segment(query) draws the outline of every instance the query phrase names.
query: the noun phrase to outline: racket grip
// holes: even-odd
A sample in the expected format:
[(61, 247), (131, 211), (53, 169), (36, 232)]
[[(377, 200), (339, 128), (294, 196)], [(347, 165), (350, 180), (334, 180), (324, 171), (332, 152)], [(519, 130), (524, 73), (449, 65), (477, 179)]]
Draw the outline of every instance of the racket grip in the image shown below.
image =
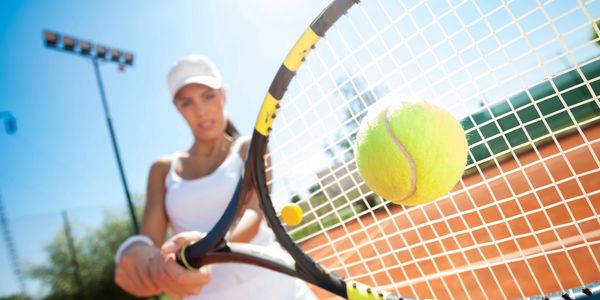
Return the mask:
[(197, 270), (202, 266), (200, 265), (196, 266), (191, 263), (188, 259), (186, 255), (186, 250), (189, 245), (186, 245), (181, 248), (177, 253), (176, 251), (176, 262), (187, 269), (193, 271)]

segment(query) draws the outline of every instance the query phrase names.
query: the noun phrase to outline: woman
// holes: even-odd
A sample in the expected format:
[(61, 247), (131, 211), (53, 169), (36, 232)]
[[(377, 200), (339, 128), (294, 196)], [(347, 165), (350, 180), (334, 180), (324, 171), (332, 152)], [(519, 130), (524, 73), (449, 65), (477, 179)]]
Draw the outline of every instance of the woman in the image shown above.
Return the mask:
[[(198, 55), (189, 55), (181, 58), (168, 74), (168, 87), (174, 104), (192, 131), (195, 140), (189, 150), (160, 158), (152, 165), (148, 179), (147, 200), (142, 221), (141, 234), (130, 238), (122, 244), (116, 256), (117, 268), (115, 274), (115, 282), (128, 292), (140, 297), (155, 295), (161, 292), (190, 299), (315, 299), (306, 284), (296, 279), (254, 266), (238, 264), (219, 264), (201, 268), (199, 272), (189, 271), (178, 265), (174, 259), (174, 253), (184, 245), (201, 238), (204, 233), (214, 226), (230, 200), (240, 175), (248, 144), (248, 139), (239, 137), (236, 128), (225, 118), (224, 109), (226, 95), (219, 72), (216, 67), (208, 58)], [(228, 235), (228, 240), (236, 242), (248, 242), (265, 246), (277, 246), (272, 232), (263, 220), (256, 195), (252, 194), (249, 207), (244, 213), (236, 229)], [(168, 225), (174, 236), (164, 244)], [(156, 246), (163, 244), (160, 249)]]

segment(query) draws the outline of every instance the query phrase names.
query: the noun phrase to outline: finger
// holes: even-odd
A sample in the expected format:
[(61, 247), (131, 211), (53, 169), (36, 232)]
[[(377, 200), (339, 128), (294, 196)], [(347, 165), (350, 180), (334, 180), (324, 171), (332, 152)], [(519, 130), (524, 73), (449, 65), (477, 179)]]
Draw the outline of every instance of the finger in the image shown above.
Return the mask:
[(137, 265), (136, 271), (138, 276), (140, 279), (140, 283), (149, 293), (153, 293), (154, 294), (159, 293), (159, 287), (151, 280), (150, 273), (150, 269), (149, 269), (152, 262), (153, 257), (149, 257), (147, 262), (143, 262), (143, 261)]
[(165, 268), (170, 277), (179, 282), (183, 284), (192, 284), (203, 285), (209, 282), (211, 278), (207, 268), (203, 267), (198, 270), (191, 271), (186, 269), (182, 267), (176, 263), (170, 262), (165, 265)]
[(129, 293), (132, 293), (133, 291), (133, 287), (128, 280), (126, 280), (121, 269), (117, 269), (115, 272), (115, 282), (120, 288)]
[(188, 283), (182, 282), (173, 277), (165, 270), (165, 273), (164, 273), (160, 283), (165, 290), (167, 292), (171, 294), (176, 295), (180, 297), (183, 297), (196, 294), (199, 290), (200, 286), (196, 283)]
[(169, 299), (172, 300), (179, 300), (182, 298), (173, 294), (166, 293)]
[(210, 279), (210, 272), (208, 268), (204, 267), (197, 272), (195, 271), (190, 271), (182, 267), (171, 258), (162, 256), (163, 260), (161, 262), (162, 272), (159, 283), (160, 287), (166, 292), (180, 296), (187, 296), (199, 294), (202, 288)]
[(115, 278), (115, 283), (122, 289), (128, 293), (137, 297), (143, 297), (152, 296), (153, 294), (135, 285), (132, 281), (127, 279), (122, 276)]
[(174, 253), (176, 252), (184, 246), (199, 240), (203, 238), (204, 234), (200, 232), (196, 231), (188, 231), (186, 232), (182, 232), (177, 234), (173, 236), (166, 242), (165, 242), (161, 248), (161, 251), (163, 254)]
[(162, 259), (155, 270), (154, 270), (156, 278), (155, 281), (161, 290), (170, 295), (177, 295), (177, 297), (183, 296), (180, 293), (180, 288), (177, 282), (172, 279), (167, 273), (164, 267), (166, 260)]
[(174, 281), (170, 278), (164, 273), (161, 277), (159, 282), (157, 282), (162, 290), (166, 293), (170, 295), (174, 295), (178, 297), (185, 296), (181, 293), (181, 289), (178, 285), (177, 282)]
[(162, 257), (157, 257), (159, 258), (154, 257), (156, 258), (153, 258), (153, 262), (149, 265), (149, 271), (150, 279), (151, 279), (153, 283), (155, 283), (156, 287), (162, 291), (162, 289), (159, 283), (161, 279), (161, 277), (160, 277), (163, 272), (163, 264)]
[(121, 278), (123, 286), (127, 287), (126, 291), (134, 295), (138, 296), (145, 293), (146, 289), (144, 288), (138, 275), (135, 267), (127, 260), (123, 260), (120, 264), (119, 269), (121, 270), (119, 278)]
[(162, 258), (159, 252), (157, 252), (154, 256), (149, 258), (149, 263), (148, 261), (146, 272), (147, 272), (147, 276), (146, 278), (154, 288), (158, 290), (160, 289), (158, 285), (153, 278), (152, 274), (151, 273), (153, 269), (157, 266), (161, 266), (162, 264), (161, 262)]

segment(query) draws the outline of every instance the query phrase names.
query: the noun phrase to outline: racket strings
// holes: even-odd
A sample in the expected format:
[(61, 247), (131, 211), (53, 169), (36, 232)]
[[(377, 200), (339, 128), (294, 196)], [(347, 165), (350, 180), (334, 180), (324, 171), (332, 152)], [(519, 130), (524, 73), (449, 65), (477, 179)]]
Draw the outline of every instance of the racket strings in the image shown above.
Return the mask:
[[(551, 253), (543, 251), (544, 257), (550, 268), (561, 290), (565, 290), (565, 288), (561, 282), (556, 269), (553, 265), (552, 265), (548, 255)], [(591, 254), (592, 249), (587, 242), (585, 236), (578, 223), (576, 221), (574, 224), (577, 230), (579, 235), (583, 237), (583, 242), (587, 245), (585, 245), (590, 252), (590, 256), (597, 267), (599, 266), (598, 262), (592, 252)], [(521, 172), (526, 181), (529, 188), (533, 188), (533, 185), (528, 177), (523, 170), (522, 166), (518, 159), (516, 161), (518, 166), (517, 170)], [(577, 276), (578, 281), (582, 286), (586, 283), (581, 277), (578, 272), (574, 272), (575, 276)], [(577, 268), (571, 257), (567, 255), (567, 259), (570, 265), (573, 269)], [(571, 210), (568, 206), (565, 206), (571, 220), (576, 220)], [(534, 235), (537, 245), (542, 249), (544, 244), (540, 241), (537, 235)], [(567, 159), (567, 164), (570, 170), (571, 174), (577, 174)], [(537, 202), (542, 206), (543, 205), (539, 197), (536, 193), (533, 193)], [(566, 250), (565, 246), (562, 239), (558, 239), (558, 241), (563, 250)], [(541, 210), (547, 220), (551, 220), (546, 210)], [(583, 188), (577, 176), (573, 177), (580, 188)], [(563, 152), (560, 148), (560, 144), (553, 135), (554, 142), (558, 145), (559, 151)], [(536, 154), (536, 155), (540, 156), (538, 148), (534, 146), (532, 147)], [(547, 173), (551, 172), (545, 164), (541, 164)], [(529, 134), (525, 130), (525, 134), (528, 140), (532, 140)], [(542, 122), (545, 124), (546, 128), (550, 128), (546, 121), (542, 118)], [(599, 165), (597, 159), (591, 150), (591, 152), (597, 165)], [(566, 200), (563, 195), (559, 195), (564, 204)], [(561, 99), (562, 103), (566, 108), (566, 104), (559, 94), (559, 99)], [(520, 210), (524, 211), (520, 203), (516, 202)], [(558, 235), (556, 228), (552, 227), (554, 234)], [(523, 127), (522, 122), (517, 118), (519, 126)], [(571, 119), (576, 122), (572, 114), (568, 112)], [(533, 231), (535, 230), (529, 223), (528, 225), (529, 229)], [(536, 106), (536, 112), (542, 115), (538, 108)], [(581, 136), (583, 136), (581, 129), (577, 128)], [(544, 291), (540, 287), (536, 279), (536, 283), (540, 289), (540, 291)], [(530, 265), (528, 267), (533, 275), (533, 271)], [(509, 186), (513, 195), (515, 192)], [(520, 247), (518, 251), (523, 251)], [(503, 137), (507, 143), (506, 137)], [(515, 157), (515, 153), (513, 153), (513, 157)], [(496, 162), (497, 166), (498, 162)]]
[[(505, 131), (499, 131), (492, 135), (488, 135), (488, 137), (472, 144), (471, 147), (486, 147), (486, 144), (493, 140), (502, 139), (508, 146), (505, 135), (520, 132), (525, 132), (524, 135), (529, 134), (526, 129), (530, 126), (542, 122), (546, 130), (554, 128), (547, 121), (561, 115), (568, 114), (572, 115), (571, 110), (578, 107), (565, 106), (565, 108), (557, 110), (551, 113), (543, 115), (543, 117), (524, 121), (519, 118), (514, 119), (520, 124)], [(534, 109), (537, 113), (541, 115), (540, 106), (533, 104), (520, 107), (508, 112), (482, 123), (480, 127), (475, 127), (466, 131), (467, 136), (475, 134), (482, 136), (481, 127), (486, 126), (496, 126), (501, 125), (501, 121), (505, 120), (515, 114), (525, 113), (529, 110)], [(530, 146), (539, 144), (552, 136), (551, 134), (534, 137), (528, 136)], [(491, 162), (494, 158), (489, 156), (489, 158), (475, 161), (468, 165), (467, 170), (478, 164)], [(501, 157), (512, 152), (518, 152), (519, 148), (509, 148), (501, 152), (497, 152), (497, 156)], [(574, 128), (565, 127), (565, 128), (555, 130), (553, 135), (559, 135), (570, 131)], [(599, 119), (597, 117), (581, 123), (580, 125), (584, 126), (595, 122)], [(593, 98), (589, 101), (576, 104), (581, 106), (595, 102)], [(549, 100), (557, 96), (553, 94), (540, 101)], [(590, 147), (589, 141), (586, 141), (585, 147)], [(552, 157), (540, 158), (542, 160), (547, 160)], [(487, 114), (493, 114), (488, 110)], [(531, 94), (527, 97), (532, 99)], [(511, 105), (509, 101), (506, 105)], [(598, 155), (594, 155), (594, 159)]]
[[(559, 279), (559, 277), (556, 273), (555, 267), (553, 267), (549, 258), (547, 252), (542, 252), (545, 260), (550, 267), (552, 274), (558, 283), (560, 290), (564, 290), (563, 286)], [(513, 20), (513, 22), (521, 33), (522, 34), (527, 34), (523, 28), (519, 24), (517, 19), (513, 13), (508, 9), (508, 13)], [(525, 260), (526, 265), (528, 270), (531, 274), (534, 274), (531, 265), (528, 260)], [(527, 44), (528, 45), (531, 53), (535, 54), (535, 49), (527, 39), (525, 39)], [(498, 251), (502, 257), (502, 261), (506, 261), (507, 264), (508, 262), (500, 248), (496, 245)], [(544, 245), (541, 243), (537, 235), (533, 235), (534, 238), (537, 245), (541, 247)], [(543, 289), (541, 287), (539, 283), (536, 278), (534, 281), (540, 293), (543, 293)], [(508, 269), (510, 273), (511, 277), (514, 282), (518, 282), (517, 281), (511, 269), (509, 267)], [(523, 257), (526, 257), (523, 250), (519, 245), (518, 250)], [(527, 176), (524, 176), (528, 186), (532, 187), (531, 183)], [(502, 47), (501, 49), (507, 57), (510, 57), (507, 52), (506, 48)], [(542, 65), (539, 56), (535, 55), (538, 65)], [(574, 266), (573, 262), (569, 256), (566, 256), (571, 266), (575, 267)], [(578, 274), (576, 274), (580, 283), (584, 285), (584, 282)], [(500, 135), (504, 140), (504, 142), (508, 144), (509, 142), (504, 135)], [(523, 292), (517, 283), (517, 288), (519, 289), (519, 293), (524, 296)], [(546, 219), (550, 219), (545, 210), (543, 210), (544, 216), (545, 214)], [(516, 64), (512, 66), (515, 72), (518, 72)], [(508, 186), (511, 194), (515, 194), (509, 184)], [(522, 212), (522, 208), (519, 202), (516, 202), (518, 207)], [(533, 232), (533, 229), (529, 223), (527, 223), (528, 228)], [(524, 127), (520, 120), (517, 119), (519, 126)], [(487, 234), (491, 236), (490, 230), (486, 227)], [(494, 275), (494, 279), (497, 285), (500, 286), (498, 282), (496, 277)], [(522, 85), (526, 86), (524, 83), (522, 78), (517, 78), (521, 81)], [(482, 220), (484, 219), (478, 211), (478, 217)], [(498, 167), (499, 162), (494, 158), (494, 162)], [(538, 195), (534, 194), (537, 201), (540, 201)], [(509, 231), (512, 236), (515, 235), (509, 227)], [(530, 136), (525, 132), (528, 140), (531, 140)], [(514, 158), (516, 156), (513, 150), (511, 154)], [(487, 151), (492, 151), (486, 144)], [(530, 53), (526, 52), (521, 55), (525, 56)], [(517, 61), (521, 58), (516, 56), (515, 60)], [(519, 167), (521, 167), (519, 162), (520, 161), (516, 160)], [(485, 257), (481, 251), (480, 250), (481, 257)], [(488, 27), (489, 29), (489, 23), (485, 22)], [(559, 33), (554, 26), (555, 32)], [(532, 14), (534, 12), (530, 11), (528, 14)], [(527, 14), (522, 17), (526, 19)], [(562, 248), (564, 249), (564, 246), (561, 241)], [(479, 93), (482, 94), (482, 90), (479, 90)], [(509, 43), (506, 47), (510, 46), (510, 41)], [(487, 107), (488, 113), (491, 113)], [(509, 107), (512, 104), (508, 103)], [(513, 107), (510, 108), (514, 111)], [(578, 228), (580, 235), (581, 232)], [(489, 68), (489, 64), (485, 64), (488, 66)], [(571, 219), (573, 217), (571, 213)], [(479, 128), (476, 130), (480, 131)], [(504, 293), (502, 296), (505, 297)], [(477, 133), (482, 134), (481, 132)], [(481, 172), (481, 170), (478, 171)], [(502, 289), (499, 290), (502, 291)], [(544, 25), (539, 25), (542, 26)], [(537, 27), (540, 28), (542, 27)], [(551, 127), (546, 127), (549, 128)], [(555, 231), (556, 234), (556, 230)]]
[[(289, 231), (309, 255), (329, 269), (347, 277), (393, 290), (407, 296), (444, 298), (507, 298), (546, 294), (588, 284), (599, 280), (600, 223), (598, 219), (600, 134), (597, 124), (600, 119), (596, 69), (600, 64), (596, 41), (590, 37), (591, 25), (598, 12), (596, 1), (578, 2), (543, 1), (533, 4), (511, 1), (492, 7), (490, 1), (433, 1), (421, 3), (373, 1), (355, 7), (330, 30), (301, 68), (284, 98), (269, 142), (270, 154), (273, 162), (272, 199), (283, 202), (293, 199), (303, 206), (305, 221)], [(352, 147), (358, 127), (369, 109), (397, 93), (397, 99), (426, 98), (451, 111), (463, 121), (471, 152), (466, 174), (455, 189), (435, 202), (411, 208), (390, 206), (365, 186), (354, 164)]]
[[(484, 225), (474, 226), (465, 221), (464, 222), (464, 230), (455, 231), (456, 234), (466, 234), (471, 230), (475, 230), (486, 229), (487, 226), (491, 226), (503, 224), (507, 221), (511, 221), (522, 217), (522, 215), (515, 215), (501, 220), (485, 222), (487, 223)], [(395, 232), (396, 235), (401, 235), (425, 228), (433, 229), (432, 232), (437, 232), (437, 229), (431, 228), (439, 221), (435, 220), (428, 220), (414, 225), (410, 228), (398, 229)], [(480, 209), (465, 210), (454, 215), (449, 215), (445, 217), (448, 219), (458, 217), (462, 215), (479, 214), (480, 220), (486, 220), (486, 218), (482, 217), (479, 211), (481, 209), (485, 210), (487, 208), (482, 206)], [(573, 222), (565, 222), (564, 224), (558, 225), (553, 228), (550, 228), (538, 230), (538, 234), (555, 229), (560, 229), (577, 223)], [(507, 238), (496, 239), (496, 242), (503, 242), (515, 238), (524, 237), (529, 234), (515, 234)], [(377, 217), (382, 222), (364, 226), (364, 228), (370, 231), (371, 227), (378, 226), (382, 223), (391, 219), (391, 217), (385, 218)], [(454, 236), (454, 234), (449, 234), (439, 235), (440, 236), (430, 241), (441, 241), (442, 239)], [(526, 216), (542, 212), (544, 211), (540, 208), (539, 208), (523, 214)], [(423, 240), (421, 243), (415, 243), (410, 245), (409, 248), (424, 246)], [(345, 237), (339, 237), (331, 241), (335, 243), (340, 241)], [(477, 248), (474, 246), (467, 246), (461, 249), (466, 250)], [(593, 219), (593, 216), (581, 219), (580, 221), (588, 221)], [(557, 204), (545, 206), (549, 208), (555, 207), (563, 203), (555, 203)], [(494, 244), (493, 242), (479, 243), (484, 246)], [(341, 253), (354, 251), (351, 249), (340, 250)], [(316, 247), (312, 250), (321, 250), (319, 249), (327, 246), (325, 245), (321, 245), (320, 247)], [(596, 237), (599, 232), (592, 232), (590, 236)], [(372, 240), (374, 241), (378, 241), (378, 239), (385, 239), (386, 235)], [(487, 209), (492, 208), (497, 208), (495, 203), (493, 206), (488, 206)], [(358, 246), (366, 246), (369, 244), (358, 244)], [(503, 200), (499, 205), (503, 203), (507, 203), (507, 200)], [(411, 219), (410, 214), (406, 214), (407, 218)], [(586, 238), (584, 233), (581, 237)], [(425, 218), (429, 216), (424, 213)], [(447, 252), (452, 254), (452, 251)], [(502, 210), (500, 207), (498, 211)], [(462, 250), (454, 250), (458, 251)], [(428, 256), (432, 257), (436, 256)]]
[(517, 127), (517, 129), (518, 129), (518, 128)]

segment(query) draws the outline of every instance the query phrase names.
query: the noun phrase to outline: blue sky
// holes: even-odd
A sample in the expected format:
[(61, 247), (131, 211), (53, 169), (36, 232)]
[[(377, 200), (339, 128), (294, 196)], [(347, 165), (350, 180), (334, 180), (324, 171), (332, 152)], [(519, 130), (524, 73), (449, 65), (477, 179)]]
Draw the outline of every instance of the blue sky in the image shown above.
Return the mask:
[[(169, 100), (165, 79), (166, 72), (178, 57), (191, 53), (202, 53), (212, 58), (220, 68), (228, 88), (227, 113), (244, 135), (250, 133), (262, 99), (278, 67), (296, 39), (326, 4), (328, 0), (296, 0), (144, 1), (140, 0), (97, 2), (67, 0), (53, 1), (29, 1), (0, 0), (0, 111), (9, 111), (18, 121), (18, 133), (9, 136), (0, 127), (0, 191), (23, 267), (45, 260), (43, 248), (62, 227), (61, 210), (67, 210), (77, 234), (100, 224), (105, 211), (126, 213), (126, 205), (91, 62), (80, 57), (47, 49), (43, 46), (42, 31), (48, 29), (133, 52), (135, 56), (135, 65), (122, 74), (113, 63), (101, 64), (101, 72), (124, 165), (131, 192), (136, 195), (144, 194), (148, 167), (158, 156), (187, 148), (193, 142), (189, 131)], [(539, 55), (553, 57), (565, 47), (579, 45), (591, 36), (587, 17), (576, 11), (554, 24), (558, 28), (570, 29), (575, 22), (584, 24), (568, 35), (563, 44), (555, 43), (542, 47)], [(12, 272), (4, 238), (0, 239), (0, 296), (18, 292), (17, 282)], [(560, 72), (574, 62), (582, 62), (597, 55), (597, 45), (590, 45), (545, 66), (551, 73)], [(549, 4), (549, 13), (554, 17), (579, 4), (574, 1), (556, 1)], [(529, 1), (513, 1), (508, 8), (518, 15), (531, 9)], [(511, 20), (502, 12), (488, 20), (497, 28)], [(521, 87), (504, 86), (493, 99), (501, 100)], [(471, 36), (486, 36), (485, 27), (481, 23), (469, 28)], [(463, 5), (455, 13), (465, 21), (471, 16), (470, 5)], [(509, 40), (521, 34), (510, 25), (499, 38)], [(539, 13), (528, 15), (526, 26), (538, 24), (544, 17)], [(40, 285), (28, 280), (27, 289), (30, 295), (40, 294)], [(458, 26), (449, 19), (440, 21), (446, 30), (461, 30)], [(596, 1), (587, 7), (594, 17), (599, 15), (600, 6)], [(522, 55), (523, 68), (528, 68), (537, 61)], [(456, 45), (466, 44), (465, 33), (452, 39)], [(415, 29), (399, 22), (400, 29), (412, 34)], [(480, 48), (490, 52), (494, 44), (481, 43)], [(540, 39), (530, 38), (537, 46), (545, 41), (542, 33)], [(512, 47), (508, 51), (516, 56), (523, 49)], [(490, 2), (483, 0), (478, 2), (485, 9)], [(472, 106), (479, 108), (479, 99), (474, 99)], [(445, 10), (445, 6), (431, 5), (437, 10)], [(435, 35), (428, 33), (423, 36), (435, 40)], [(464, 89), (466, 99), (472, 90)]]
[[(315, 0), (177, 1), (23, 1), (0, 1), (0, 111), (9, 111), (17, 119), (18, 133), (9, 136), (0, 130), (0, 190), (21, 261), (26, 266), (43, 260), (43, 247), (61, 227), (61, 210), (67, 210), (78, 232), (97, 225), (106, 211), (126, 212), (125, 201), (103, 113), (91, 62), (77, 56), (45, 49), (42, 42), (42, 30), (53, 30), (133, 52), (135, 56), (135, 65), (122, 74), (113, 63), (101, 64), (101, 72), (129, 185), (133, 194), (144, 193), (148, 168), (159, 155), (185, 149), (192, 141), (190, 133), (169, 100), (165, 79), (166, 71), (179, 56), (190, 53), (202, 53), (212, 58), (220, 68), (228, 88), (227, 112), (242, 133), (249, 134), (262, 99), (279, 65), (296, 39), (327, 2)], [(18, 285), (12, 273), (4, 239), (0, 239), (0, 296), (18, 292)], [(35, 294), (40, 287), (28, 281), (27, 287), (29, 294)]]

